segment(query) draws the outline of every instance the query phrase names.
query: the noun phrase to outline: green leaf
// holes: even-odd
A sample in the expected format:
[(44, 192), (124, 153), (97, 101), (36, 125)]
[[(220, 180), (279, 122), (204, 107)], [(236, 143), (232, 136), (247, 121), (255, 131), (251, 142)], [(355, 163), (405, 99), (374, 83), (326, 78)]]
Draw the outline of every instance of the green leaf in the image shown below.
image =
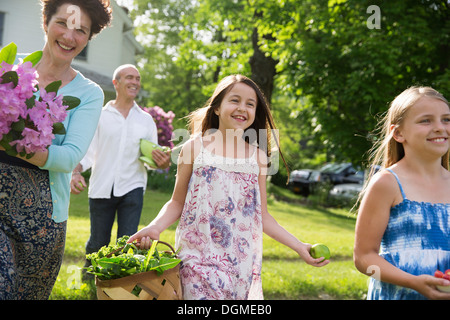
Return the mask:
[(7, 139), (3, 138), (0, 142), (0, 145), (7, 150), (11, 148), (10, 144), (9, 146), (9, 141)]
[(22, 133), (25, 127), (25, 121), (24, 119), (20, 119), (20, 120), (16, 122), (11, 125), (11, 129), (17, 132), (18, 132)]
[(18, 153), (15, 146), (11, 146), (9, 143), (15, 140), (17, 140), (17, 135), (21, 135), (16, 133), (15, 133), (12, 131), (5, 135), (3, 135), (1, 142), (0, 140), (0, 144), (5, 150), (6, 154), (10, 155), (11, 156), (16, 156)]
[(27, 109), (30, 109), (34, 107), (35, 105), (35, 98), (34, 96), (30, 98), (25, 101), (26, 106), (27, 104)]
[(65, 110), (70, 110), (78, 106), (80, 103), (81, 102), (79, 98), (71, 96), (64, 96), (62, 100), (64, 105), (68, 106), (69, 107)]
[(4, 73), (1, 78), (2, 79), (1, 84), (9, 83), (13, 83), (13, 87), (16, 87), (18, 83), (19, 79), (16, 71), (10, 71)]
[(32, 53), (23, 59), (23, 62), (31, 62), (33, 67), (39, 62), (42, 56), (43, 52), (41, 51), (37, 51)]
[(56, 81), (55, 81), (49, 84), (45, 87), (45, 90), (48, 94), (49, 92), (53, 92), (57, 93), (62, 83), (62, 81), (60, 80)]
[(17, 45), (13, 42), (3, 48), (0, 52), (0, 62), (5, 62), (11, 65), (14, 64), (17, 53)]
[(173, 268), (181, 262), (181, 260), (180, 259), (172, 258), (162, 257), (159, 265), (148, 270), (156, 269), (158, 271), (163, 272), (166, 270)]
[(11, 149), (6, 149), (5, 152), (7, 155), (15, 157), (13, 156), (16, 156), (18, 154), (17, 150), (14, 148), (9, 148)]
[(122, 260), (107, 258), (102, 258), (102, 259), (98, 261), (98, 265), (108, 270), (108, 272), (110, 272), (120, 274), (122, 267), (121, 262)]
[(65, 134), (66, 132), (65, 128), (64, 127), (63, 123), (59, 122), (58, 123), (54, 123), (53, 126), (53, 134)]
[[(15, 131), (11, 131), (7, 134), (3, 135), (2, 139), (2, 143), (4, 142), (8, 144), (8, 146), (8, 147), (12, 147), (10, 146), (9, 145), (9, 143), (20, 138), (21, 137), (21, 133), (13, 132)], [(6, 149), (5, 145), (3, 145)]]
[(147, 254), (147, 258), (144, 265), (144, 269), (147, 269), (148, 264), (156, 248), (156, 246), (158, 242), (157, 240), (154, 240), (152, 243), (151, 247)]

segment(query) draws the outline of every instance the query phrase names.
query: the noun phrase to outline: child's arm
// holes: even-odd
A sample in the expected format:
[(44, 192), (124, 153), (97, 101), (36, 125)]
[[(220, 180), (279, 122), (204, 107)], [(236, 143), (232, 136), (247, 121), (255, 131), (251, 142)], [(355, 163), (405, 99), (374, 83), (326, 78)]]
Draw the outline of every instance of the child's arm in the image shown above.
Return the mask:
[[(434, 286), (439, 284), (444, 285), (442, 279), (435, 278), (430, 275), (415, 276), (399, 269), (387, 261), (379, 255), (379, 250), (382, 237), (388, 224), (390, 211), (391, 206), (401, 201), (401, 195), (397, 184), (393, 175), (387, 172), (381, 172), (372, 178), (361, 203), (356, 224), (354, 254), (354, 262), (356, 267), (360, 272), (373, 277), (379, 280), (401, 286), (411, 288), (429, 297), (434, 297), (443, 295)], [(449, 293), (446, 298), (450, 297)]]
[[(297, 252), (305, 262), (311, 265), (319, 267), (324, 266), (329, 263), (329, 260), (324, 260), (321, 258), (314, 259), (310, 254), (311, 244), (305, 243), (302, 242), (280, 225), (267, 210), (266, 175), (265, 164), (260, 162), (261, 172), (258, 179), (260, 189), (263, 232), (275, 240), (287, 246)], [(259, 159), (263, 159), (267, 156), (259, 149)]]
[(184, 204), (193, 167), (193, 156), (191, 141), (188, 141), (183, 147), (179, 155), (177, 169), (176, 180), (173, 193), (171, 198), (162, 208), (155, 219), (150, 224), (131, 236), (128, 242), (138, 241), (140, 247), (148, 249), (151, 245), (152, 240), (159, 240), (160, 233), (178, 220), (180, 218)]

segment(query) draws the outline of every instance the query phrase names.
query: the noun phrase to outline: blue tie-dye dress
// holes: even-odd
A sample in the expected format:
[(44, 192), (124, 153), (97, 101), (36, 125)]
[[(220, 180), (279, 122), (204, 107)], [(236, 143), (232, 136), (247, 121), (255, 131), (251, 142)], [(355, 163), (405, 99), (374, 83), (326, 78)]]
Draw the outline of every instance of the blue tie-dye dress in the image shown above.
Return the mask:
[[(389, 262), (400, 269), (414, 275), (426, 274), (433, 275), (436, 270), (444, 271), (450, 268), (450, 204), (419, 202), (407, 199), (404, 192), (398, 176), (392, 171), (388, 169), (396, 177), (403, 198), (402, 202), (391, 209), (389, 221), (381, 242), (380, 255)], [(369, 286), (368, 300), (422, 300), (427, 298), (414, 290), (387, 283), (371, 278)]]

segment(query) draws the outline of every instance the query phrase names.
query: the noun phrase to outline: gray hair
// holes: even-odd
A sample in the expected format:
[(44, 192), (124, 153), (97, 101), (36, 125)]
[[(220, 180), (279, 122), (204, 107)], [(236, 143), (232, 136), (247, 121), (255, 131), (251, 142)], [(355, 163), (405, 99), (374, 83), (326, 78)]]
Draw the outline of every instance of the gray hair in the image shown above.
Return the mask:
[(132, 64), (125, 64), (116, 68), (116, 69), (113, 74), (113, 80), (119, 80), (121, 71), (127, 68), (133, 68), (137, 70), (138, 70), (136, 66)]

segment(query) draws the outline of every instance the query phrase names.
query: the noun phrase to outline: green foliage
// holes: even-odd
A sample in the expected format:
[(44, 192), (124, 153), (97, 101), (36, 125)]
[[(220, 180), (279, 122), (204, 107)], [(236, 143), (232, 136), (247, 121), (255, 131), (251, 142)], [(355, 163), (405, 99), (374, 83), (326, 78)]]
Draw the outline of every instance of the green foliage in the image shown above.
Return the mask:
[(149, 170), (148, 173), (147, 187), (151, 190), (158, 190), (164, 192), (172, 192), (175, 184), (175, 175), (177, 171), (177, 167), (176, 164), (171, 164), (169, 170)]
[[(141, 60), (145, 70), (143, 87), (150, 92), (149, 100), (155, 105), (170, 106), (180, 118), (206, 101), (218, 79), (230, 73), (242, 73), (258, 79), (271, 76), (264, 67), (252, 68), (257, 49), (276, 63), (276, 75), (272, 75), (274, 82), (273, 94), (269, 94), (280, 130), (282, 143), (293, 167), (305, 165), (314, 166), (322, 161), (350, 161), (360, 164), (371, 145), (370, 137), (380, 115), (386, 111), (389, 103), (402, 91), (412, 85), (430, 85), (450, 97), (449, 45), (450, 25), (450, 6), (448, 2), (435, 0), (378, 1), (358, 0), (285, 0), (281, 1), (245, 0), (228, 1), (216, 0), (160, 0), (156, 1), (134, 0), (140, 7), (133, 15), (145, 17), (138, 27), (138, 34), (147, 49)], [(380, 29), (369, 29), (366, 24), (371, 15), (366, 8), (376, 4), (380, 10)], [(183, 127), (186, 123), (182, 120), (177, 122), (177, 127)]]
[(2, 48), (2, 49), (0, 52), (0, 61), (4, 62), (11, 65), (14, 64), (17, 53), (17, 46), (15, 43), (11, 43)]
[[(338, 160), (347, 159), (360, 162), (361, 156), (370, 146), (367, 137), (374, 127), (377, 120), (375, 116), (386, 111), (389, 102), (407, 87), (416, 84), (433, 86), (448, 96), (448, 86), (444, 86), (448, 72), (448, 33), (441, 31), (449, 28), (449, 6), (437, 1), (422, 1), (382, 2), (348, 0), (335, 3), (324, 1), (304, 2), (299, 8), (294, 30), (288, 20), (289, 11), (279, 17), (277, 27), (282, 30), (285, 22), (291, 32), (289, 41), (271, 44), (280, 59), (278, 67), (281, 86), (299, 98), (309, 97), (312, 104), (311, 110), (321, 127), (324, 136), (323, 140), (328, 152), (337, 156)], [(366, 12), (367, 6), (377, 3), (381, 10), (381, 29), (368, 29), (365, 21), (370, 17)]]
[(142, 250), (138, 248), (133, 244), (126, 243), (130, 236), (124, 236), (117, 240), (116, 244), (102, 247), (98, 252), (89, 254), (85, 257), (93, 264), (87, 268), (88, 272), (95, 275), (101, 280), (106, 280), (115, 279), (143, 272), (155, 270), (160, 275), (166, 270), (173, 268), (179, 264), (181, 260), (176, 258), (176, 254), (171, 252), (157, 252), (156, 247), (158, 241), (153, 241), (151, 248), (147, 250)]
[(186, 124), (184, 118), (190, 112), (202, 106), (207, 101), (207, 96), (203, 92), (203, 87), (207, 82), (204, 74), (198, 71), (196, 54), (193, 50), (189, 57), (184, 58), (184, 62), (192, 60), (191, 64), (179, 64), (183, 54), (189, 54), (182, 51), (183, 40), (181, 36), (186, 33), (183, 21), (184, 17), (192, 11), (192, 0), (160, 0), (156, 1), (136, 0), (139, 9), (131, 15), (144, 17), (136, 28), (137, 38), (144, 45), (145, 51), (138, 59), (142, 77), (142, 87), (146, 94), (139, 105), (146, 106), (160, 106), (166, 110), (172, 110), (177, 116), (173, 123), (174, 128), (185, 128)]

